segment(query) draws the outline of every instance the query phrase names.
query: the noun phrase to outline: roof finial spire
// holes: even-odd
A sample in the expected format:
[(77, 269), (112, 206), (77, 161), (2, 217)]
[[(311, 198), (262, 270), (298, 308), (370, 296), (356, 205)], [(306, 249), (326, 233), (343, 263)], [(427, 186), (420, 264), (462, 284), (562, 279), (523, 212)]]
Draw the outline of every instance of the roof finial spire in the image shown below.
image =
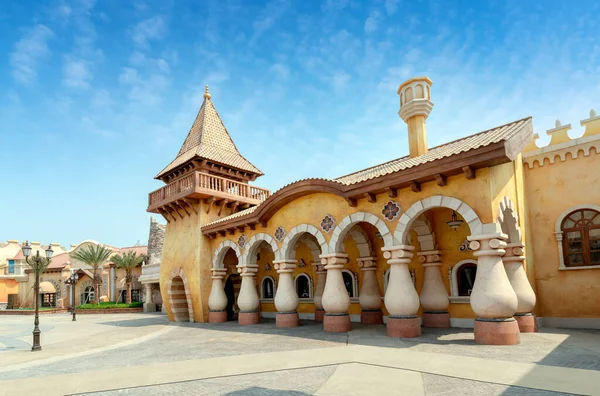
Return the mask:
[(209, 88), (207, 84), (205, 87), (205, 91), (204, 98), (206, 99), (210, 99), (211, 97), (210, 93), (209, 92)]

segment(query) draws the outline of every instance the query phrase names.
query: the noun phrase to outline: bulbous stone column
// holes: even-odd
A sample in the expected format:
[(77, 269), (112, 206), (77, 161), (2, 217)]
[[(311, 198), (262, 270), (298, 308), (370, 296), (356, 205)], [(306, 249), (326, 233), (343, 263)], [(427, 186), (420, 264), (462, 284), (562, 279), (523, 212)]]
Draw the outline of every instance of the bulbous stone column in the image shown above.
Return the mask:
[(211, 290), (208, 301), (208, 305), (209, 309), (208, 318), (209, 323), (216, 323), (227, 322), (227, 313), (226, 309), (228, 301), (224, 289), (223, 278), (225, 277), (227, 269), (223, 268), (212, 268), (212, 274), (213, 272)]
[(298, 303), (298, 297), (294, 285), (292, 274), (298, 262), (294, 260), (285, 260), (283, 261), (274, 261), (274, 267), (279, 275), (279, 283), (274, 300), (277, 311), (276, 318), (276, 327), (283, 328), (294, 327), (298, 326), (299, 319), (297, 311)]
[(343, 280), (342, 270), (348, 261), (346, 254), (339, 254), (335, 253), (322, 256), (322, 263), (327, 271), (325, 285), (322, 298), (322, 303), (325, 313), (323, 322), (325, 332), (345, 332), (351, 330), (350, 318), (348, 314), (348, 309), (350, 305), (350, 299)]
[(358, 258), (358, 265), (363, 273), (362, 280), (360, 287), (359, 300), (361, 307), (361, 323), (370, 324), (383, 324), (383, 317), (381, 309), (381, 294), (376, 277), (376, 259), (373, 257), (365, 257), (363, 258)]
[(537, 332), (537, 322), (535, 316), (531, 313), (536, 303), (536, 296), (529, 282), (523, 266), (525, 260), (524, 251), (524, 245), (520, 243), (513, 243), (507, 245), (505, 254), (502, 259), (510, 283), (517, 297), (518, 302), (516, 312), (514, 316), (518, 324), (520, 332)]
[(420, 300), (424, 310), (422, 321), (423, 327), (446, 328), (450, 327), (450, 316), (448, 311), (449, 303), (449, 296), (443, 281), (441, 271), (440, 251), (436, 250), (417, 253), (420, 261), (425, 269), (423, 287), (421, 291)]
[(518, 325), (513, 316), (517, 308), (518, 302), (517, 297), (509, 281), (501, 258), (505, 253), (506, 242), (507, 236), (501, 232), (500, 224), (495, 223), (483, 224), (481, 234), (468, 237), (473, 254), (478, 260), (476, 279), (470, 298), (471, 307), (477, 316), (474, 330), (475, 342), (482, 344), (497, 345), (513, 345), (520, 343), (520, 335)]
[(312, 263), (313, 267), (314, 266), (317, 277), (317, 281), (316, 288), (313, 299), (315, 307), (315, 321), (323, 321), (325, 311), (324, 311), (322, 303), (322, 298), (325, 286), (327, 272), (324, 265), (320, 262)]
[(419, 297), (414, 286), (408, 267), (413, 255), (414, 246), (401, 245), (382, 249), (390, 267), (389, 279), (385, 294), (384, 300), (385, 306), (389, 313), (386, 329), (388, 336), (399, 338), (409, 338), (421, 336), (421, 329), (419, 317), (416, 314), (419, 308)]
[(256, 281), (255, 277), (258, 270), (258, 265), (254, 264), (241, 266), (237, 267), (242, 279), (240, 291), (238, 297), (237, 303), (240, 310), (238, 317), (238, 323), (241, 325), (259, 324), (260, 318), (258, 307), (259, 307), (259, 297), (257, 292)]

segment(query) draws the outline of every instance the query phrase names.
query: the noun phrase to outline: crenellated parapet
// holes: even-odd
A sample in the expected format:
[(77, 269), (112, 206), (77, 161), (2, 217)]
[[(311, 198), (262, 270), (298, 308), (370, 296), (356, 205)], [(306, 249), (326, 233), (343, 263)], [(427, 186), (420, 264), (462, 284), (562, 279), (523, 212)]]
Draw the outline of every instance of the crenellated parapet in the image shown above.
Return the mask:
[(592, 154), (598, 154), (600, 151), (600, 117), (593, 108), (589, 114), (589, 118), (580, 121), (580, 125), (585, 128), (583, 134), (577, 138), (571, 138), (568, 133), (572, 129), (571, 124), (563, 125), (560, 120), (556, 120), (555, 127), (546, 131), (547, 135), (551, 137), (550, 143), (546, 146), (540, 147), (536, 144), (536, 140), (540, 138), (538, 134), (534, 134), (534, 138), (523, 151), (523, 161), (529, 168), (533, 168), (537, 162), (537, 166), (544, 166), (547, 159), (549, 164), (566, 161), (568, 156), (572, 159), (576, 159), (581, 156), (586, 157)]

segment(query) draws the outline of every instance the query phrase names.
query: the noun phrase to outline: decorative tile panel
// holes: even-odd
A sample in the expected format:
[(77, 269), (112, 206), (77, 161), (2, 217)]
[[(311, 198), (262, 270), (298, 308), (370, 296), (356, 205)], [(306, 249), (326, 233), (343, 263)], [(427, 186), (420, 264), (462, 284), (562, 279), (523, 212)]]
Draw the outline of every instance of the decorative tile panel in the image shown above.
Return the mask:
[(398, 217), (400, 215), (401, 211), (400, 205), (397, 202), (389, 200), (384, 206), (381, 212), (385, 219), (389, 221), (391, 221)]
[(336, 223), (334, 219), (331, 215), (325, 215), (320, 224), (321, 229), (326, 232), (331, 232), (334, 228)]
[(275, 239), (279, 242), (282, 242), (284, 239), (286, 235), (286, 231), (285, 230), (282, 226), (278, 226), (274, 234)]
[(248, 242), (248, 240), (245, 234), (243, 234), (239, 237), (238, 242), (238, 244), (241, 249), (245, 248)]

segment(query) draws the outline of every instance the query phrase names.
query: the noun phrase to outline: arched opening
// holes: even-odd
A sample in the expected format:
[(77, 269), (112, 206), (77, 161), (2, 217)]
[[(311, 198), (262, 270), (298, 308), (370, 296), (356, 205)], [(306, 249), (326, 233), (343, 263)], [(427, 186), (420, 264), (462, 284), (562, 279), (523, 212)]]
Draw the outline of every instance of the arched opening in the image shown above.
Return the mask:
[(564, 262), (566, 267), (591, 266), (600, 266), (600, 212), (592, 209), (577, 209), (566, 216), (562, 222), (561, 227), (561, 231), (563, 234), (563, 242)]
[(465, 263), (460, 266), (457, 272), (457, 286), (458, 296), (470, 296), (475, 283), (476, 274), (477, 270), (477, 265), (474, 263)]
[(261, 286), (261, 299), (264, 300), (273, 300), (276, 292), (274, 279), (270, 276), (266, 276), (262, 281)]
[(92, 286), (88, 286), (86, 287), (85, 287), (83, 292), (80, 296), (80, 304), (82, 305), (84, 304), (88, 304), (94, 301), (95, 301), (95, 294), (94, 289)]
[(352, 299), (353, 298), (357, 298), (358, 296), (358, 292), (356, 284), (356, 279), (355, 274), (348, 270), (344, 269), (343, 271), (342, 269), (342, 275), (345, 287), (349, 297)]
[(175, 276), (171, 281), (170, 291), (171, 303), (171, 311), (173, 315), (173, 320), (176, 322), (186, 322), (190, 321), (189, 308), (183, 279), (179, 276)]
[(224, 287), (225, 293), (227, 297), (227, 306), (226, 308), (228, 320), (236, 320), (239, 310), (237, 307), (237, 299), (241, 286), (241, 278), (238, 273), (237, 268), (239, 261), (236, 252), (232, 247), (227, 248), (223, 257), (223, 267), (227, 269), (226, 275), (226, 279)]
[(309, 276), (305, 273), (301, 273), (296, 276), (295, 281), (295, 287), (297, 295), (299, 299), (309, 299), (313, 298), (312, 286), (312, 282)]

